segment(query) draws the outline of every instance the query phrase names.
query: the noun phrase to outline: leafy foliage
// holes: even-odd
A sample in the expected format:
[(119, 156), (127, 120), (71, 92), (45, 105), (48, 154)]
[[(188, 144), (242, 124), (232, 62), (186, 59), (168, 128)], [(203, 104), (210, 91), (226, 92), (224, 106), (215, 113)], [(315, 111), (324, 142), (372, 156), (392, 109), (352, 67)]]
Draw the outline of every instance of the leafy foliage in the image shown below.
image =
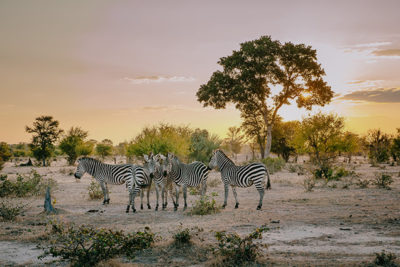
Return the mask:
[(387, 253), (387, 252), (383, 250), (381, 253), (375, 253), (375, 258), (372, 264), (366, 265), (369, 266), (374, 266), (393, 267), (399, 267), (400, 265), (396, 261), (396, 255), (392, 253)]
[(187, 159), (189, 152), (190, 142), (192, 131), (187, 127), (182, 127), (165, 124), (160, 124), (160, 125), (151, 127), (147, 127), (143, 129), (141, 133), (135, 137), (133, 141), (127, 146), (127, 151), (126, 153), (128, 157), (135, 156), (141, 158), (145, 154), (149, 154), (152, 152), (156, 154), (160, 153), (165, 155), (169, 152), (173, 153), (181, 158)]
[(281, 170), (285, 165), (285, 160), (281, 158), (277, 158), (267, 157), (269, 158), (262, 159), (261, 162), (264, 163), (270, 173), (271, 174), (272, 174)]
[(100, 156), (103, 160), (106, 157), (111, 155), (113, 151), (113, 146), (112, 142), (108, 139), (104, 139), (102, 142), (97, 144), (95, 150), (96, 150), (96, 154)]
[(71, 127), (71, 128), (68, 132), (68, 133), (61, 141), (59, 146), (63, 153), (67, 154), (67, 158), (69, 165), (73, 165), (74, 164), (76, 160), (86, 148), (86, 144), (84, 142), (88, 135), (88, 132), (81, 129), (82, 128), (76, 127)]
[(390, 150), (393, 160), (399, 162), (400, 158), (400, 128), (397, 128), (397, 135), (393, 138), (392, 142), (391, 151)]
[(365, 138), (365, 142), (369, 152), (368, 157), (374, 162), (375, 162), (381, 163), (386, 161), (389, 159), (389, 155), (391, 140), (390, 136), (388, 134), (382, 133), (380, 129), (376, 130), (370, 130)]
[(190, 215), (204, 215), (219, 213), (221, 208), (212, 197), (211, 201), (207, 195), (203, 196), (198, 200), (195, 203), (191, 208), (189, 212)]
[(391, 175), (384, 173), (377, 173), (375, 176), (375, 180), (373, 180), (373, 184), (380, 188), (389, 189), (390, 189), (390, 184), (393, 183), (393, 179), (392, 179)]
[(0, 216), (3, 220), (8, 221), (12, 221), (24, 211), (25, 207), (25, 205), (17, 204), (13, 204), (7, 201), (3, 200), (0, 203)]
[(273, 138), (272, 142), (271, 151), (277, 154), (278, 156), (283, 158), (287, 163), (290, 156), (296, 154), (296, 150), (293, 144), (295, 136), (298, 131), (300, 127), (300, 123), (298, 121), (294, 121), (282, 122), (281, 120), (277, 120), (273, 128), (272, 133)]
[(10, 159), (12, 155), (8, 144), (4, 142), (0, 142), (0, 171), (3, 167), (4, 163)]
[(10, 147), (12, 154), (13, 157), (24, 157), (31, 156), (31, 152), (27, 143), (19, 142), (21, 143), (15, 144), (11, 144)]
[(94, 179), (92, 179), (90, 185), (88, 186), (88, 190), (89, 198), (93, 200), (94, 199), (102, 199), (103, 197), (103, 193), (101, 189), (100, 184)]
[(24, 175), (18, 175), (16, 181), (10, 181), (6, 175), (0, 177), (0, 197), (13, 196), (20, 197), (40, 195), (44, 195), (47, 187), (49, 186), (52, 188), (56, 187), (57, 184), (55, 180), (51, 179), (45, 179), (39, 174), (35, 171), (31, 171), (28, 175), (22, 176)]
[(189, 160), (200, 161), (206, 164), (208, 163), (213, 151), (219, 147), (222, 141), (215, 135), (211, 135), (208, 131), (204, 129), (203, 130), (196, 128), (190, 137)]
[(55, 237), (52, 243), (46, 247), (45, 253), (39, 257), (44, 257), (48, 255), (55, 257), (59, 257), (63, 260), (70, 260), (73, 266), (93, 266), (103, 260), (107, 260), (116, 256), (124, 255), (133, 259), (136, 252), (150, 247), (154, 242), (154, 235), (147, 226), (143, 232), (130, 233), (126, 234), (122, 231), (101, 228), (97, 229), (90, 226), (82, 225), (77, 227), (73, 225), (67, 226), (61, 223), (52, 223), (52, 236)]
[(175, 246), (180, 247), (190, 244), (191, 236), (190, 230), (189, 228), (185, 228), (184, 230), (179, 231), (173, 235), (173, 238)]
[(244, 143), (244, 135), (241, 134), (241, 128), (235, 127), (229, 127), (228, 129), (227, 138), (225, 138), (223, 142), (223, 146), (224, 150), (229, 151), (235, 159), (238, 153), (240, 153), (242, 144)]
[(216, 232), (215, 236), (218, 242), (218, 246), (215, 250), (214, 253), (223, 257), (224, 266), (238, 266), (243, 265), (247, 263), (255, 262), (260, 254), (261, 248), (266, 246), (259, 243), (255, 243), (254, 240), (262, 238), (262, 233), (269, 230), (267, 227), (262, 227), (257, 229), (248, 235), (242, 238), (236, 233), (228, 234), (225, 231), (221, 232)]
[[(314, 105), (324, 105), (330, 101), (334, 93), (322, 78), (326, 74), (317, 60), (316, 51), (309, 46), (289, 42), (282, 44), (278, 41), (274, 41), (268, 36), (263, 36), (258, 39), (240, 44), (240, 51), (233, 51), (232, 55), (221, 58), (218, 64), (222, 66), (223, 70), (214, 72), (208, 82), (202, 85), (197, 93), (198, 101), (207, 106), (211, 106), (217, 109), (224, 109), (228, 103), (232, 103), (244, 114), (251, 114), (258, 110), (262, 116), (263, 122), (267, 130), (266, 156), (268, 156), (271, 143), (271, 130), (276, 118), (279, 109), (284, 105), (290, 104), (290, 100), (296, 100), (297, 106), (309, 109)], [(276, 95), (272, 95), (271, 86), (281, 86), (281, 90)], [(271, 105), (267, 102), (268, 98), (272, 103)]]

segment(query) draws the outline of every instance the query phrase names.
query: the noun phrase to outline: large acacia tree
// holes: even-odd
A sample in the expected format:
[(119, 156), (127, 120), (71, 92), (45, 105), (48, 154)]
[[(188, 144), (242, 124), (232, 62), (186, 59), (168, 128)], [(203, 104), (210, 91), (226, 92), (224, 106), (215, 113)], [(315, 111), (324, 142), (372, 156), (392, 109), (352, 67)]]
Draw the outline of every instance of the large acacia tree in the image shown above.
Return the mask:
[(242, 114), (261, 113), (265, 125), (267, 129), (267, 143), (265, 147), (265, 157), (270, 154), (272, 138), (271, 132), (280, 108), (284, 105), (290, 104), (291, 100), (295, 100), (299, 108), (311, 109), (313, 105), (324, 105), (329, 102), (333, 96), (332, 90), (322, 78), (326, 74), (317, 60), (317, 52), (309, 46), (289, 42), (282, 44), (268, 36), (263, 36), (259, 39), (242, 43), (239, 51), (233, 51), (232, 56), (222, 57), (218, 63), (223, 69), (214, 72), (208, 82), (202, 85), (197, 93), (198, 101), (207, 106), (211, 106), (217, 109), (224, 109), (228, 103), (233, 103)]

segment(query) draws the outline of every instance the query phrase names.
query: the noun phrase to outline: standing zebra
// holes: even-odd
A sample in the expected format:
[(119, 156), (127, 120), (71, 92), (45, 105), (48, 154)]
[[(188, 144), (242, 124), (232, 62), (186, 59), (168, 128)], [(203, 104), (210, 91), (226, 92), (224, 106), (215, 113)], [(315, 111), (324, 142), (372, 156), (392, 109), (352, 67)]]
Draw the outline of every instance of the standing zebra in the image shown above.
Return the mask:
[(136, 211), (134, 201), (137, 194), (140, 190), (141, 204), (141, 209), (143, 209), (143, 197), (144, 193), (142, 189), (147, 188), (147, 203), (148, 209), (151, 209), (151, 206), (149, 202), (149, 197), (152, 180), (154, 178), (154, 174), (156, 169), (156, 165), (152, 155), (149, 157), (148, 155), (144, 155), (144, 159), (145, 163), (144, 163), (143, 167), (139, 166), (134, 166), (132, 179), (131, 185), (133, 185), (129, 188), (130, 194), (130, 200), (126, 210), (127, 214), (129, 211), (130, 205), (132, 205), (132, 211), (134, 212)]
[(230, 184), (235, 198), (236, 203), (235, 208), (238, 208), (239, 204), (237, 197), (236, 186), (243, 187), (248, 187), (254, 184), (259, 193), (260, 197), (258, 207), (257, 205), (257, 210), (261, 210), (264, 193), (264, 189), (263, 184), (266, 175), (268, 178), (266, 188), (267, 190), (271, 188), (269, 172), (263, 163), (252, 163), (247, 165), (241, 166), (236, 166), (233, 161), (224, 154), (222, 150), (214, 151), (209, 164), (210, 169), (218, 168), (221, 173), (221, 178), (224, 184), (225, 194), (224, 202), (223, 207), (227, 206), (227, 202), (229, 187)]
[(176, 194), (176, 202), (174, 202), (174, 210), (176, 211), (179, 205), (179, 196), (180, 186), (183, 186), (184, 206), (184, 211), (187, 207), (187, 187), (193, 187), (198, 186), (201, 182), (202, 188), (202, 196), (204, 196), (206, 189), (206, 184), (209, 170), (206, 165), (200, 162), (196, 161), (192, 163), (188, 164), (181, 163), (177, 157), (171, 153), (168, 153), (168, 160), (170, 160), (172, 165), (171, 169), (170, 176), (172, 180), (175, 184)]
[(161, 189), (162, 210), (166, 209), (167, 203), (167, 192), (166, 190), (168, 182), (168, 177), (171, 170), (171, 165), (170, 163), (165, 156), (161, 154), (157, 154), (157, 155), (153, 157), (153, 159), (156, 163), (156, 169), (154, 177), (154, 181), (156, 190), (156, 195), (157, 199), (156, 206), (155, 210), (157, 211), (159, 206), (159, 193)]
[(135, 165), (128, 164), (112, 165), (103, 163), (98, 160), (91, 158), (87, 157), (83, 157), (78, 160), (78, 166), (74, 176), (79, 179), (83, 176), (86, 172), (95, 178), (99, 183), (103, 192), (104, 199), (102, 204), (109, 204), (110, 200), (109, 195), (107, 184), (116, 184), (120, 185), (126, 183), (127, 187), (132, 187), (133, 179), (132, 181), (133, 174), (133, 170), (135, 167)]

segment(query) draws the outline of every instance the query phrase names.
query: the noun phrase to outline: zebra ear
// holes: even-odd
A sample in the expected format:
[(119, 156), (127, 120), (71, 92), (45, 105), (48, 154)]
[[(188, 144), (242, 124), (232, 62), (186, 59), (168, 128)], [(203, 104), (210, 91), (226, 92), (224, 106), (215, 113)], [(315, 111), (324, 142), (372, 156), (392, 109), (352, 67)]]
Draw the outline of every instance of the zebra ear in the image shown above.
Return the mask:
[(158, 154), (161, 159), (163, 160), (167, 159), (166, 158), (164, 155), (160, 154)]
[(149, 160), (149, 159), (148, 155), (144, 154), (143, 155), (144, 159), (147, 163)]

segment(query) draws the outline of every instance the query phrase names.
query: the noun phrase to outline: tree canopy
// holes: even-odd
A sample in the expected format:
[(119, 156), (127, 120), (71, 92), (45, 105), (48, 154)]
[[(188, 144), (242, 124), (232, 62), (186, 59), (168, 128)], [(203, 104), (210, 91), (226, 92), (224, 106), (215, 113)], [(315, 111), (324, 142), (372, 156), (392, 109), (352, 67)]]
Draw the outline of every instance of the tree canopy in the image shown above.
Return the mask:
[(322, 78), (326, 74), (317, 60), (317, 52), (309, 46), (287, 42), (283, 44), (276, 40), (272, 40), (270, 36), (263, 36), (258, 39), (242, 43), (239, 51), (233, 51), (231, 55), (220, 59), (218, 63), (224, 69), (215, 71), (207, 83), (200, 86), (197, 95), (198, 101), (207, 106), (211, 106), (217, 109), (224, 109), (228, 103), (232, 103), (244, 114), (259, 112), (267, 129), (267, 135), (266, 156), (268, 156), (271, 148), (271, 131), (281, 106), (290, 104), (293, 99), (299, 108), (311, 109), (313, 105), (324, 105), (329, 102), (333, 96), (332, 90)]
[(55, 149), (54, 144), (58, 139), (63, 132), (63, 130), (59, 129), (59, 123), (56, 119), (55, 121), (52, 116), (41, 116), (36, 118), (34, 122), (32, 127), (26, 126), (26, 132), (33, 134), (32, 141), (30, 145), (35, 158), (42, 161), (43, 166), (47, 165), (46, 164), (46, 159), (50, 158)]
[(86, 148), (87, 145), (84, 142), (88, 135), (88, 132), (78, 127), (71, 127), (67, 134), (61, 141), (59, 146), (63, 153), (67, 154), (67, 158), (69, 165), (73, 165), (76, 160)]

